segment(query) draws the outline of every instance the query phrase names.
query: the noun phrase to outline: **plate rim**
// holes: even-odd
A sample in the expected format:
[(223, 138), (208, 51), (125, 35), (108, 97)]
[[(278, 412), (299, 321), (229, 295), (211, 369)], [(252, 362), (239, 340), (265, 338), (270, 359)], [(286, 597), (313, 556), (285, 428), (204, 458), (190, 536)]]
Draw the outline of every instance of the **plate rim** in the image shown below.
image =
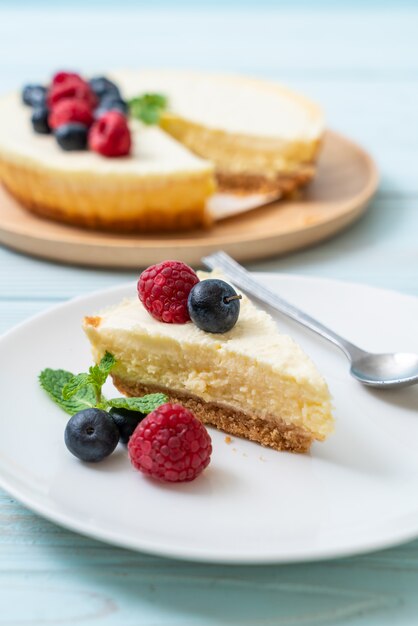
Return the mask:
[[(42, 503), (26, 489), (19, 490), (19, 478), (13, 479), (13, 471), (6, 475), (0, 472), (0, 487), (23, 505), (44, 518), (69, 530), (113, 546), (138, 551), (156, 556), (192, 562), (233, 565), (285, 564), (307, 562), (315, 562), (358, 555), (398, 545), (418, 537), (418, 511), (413, 523), (407, 524), (395, 533), (391, 532), (389, 536), (380, 536), (374, 540), (369, 539), (365, 541), (360, 538), (352, 541), (350, 546), (337, 547), (333, 545), (327, 548), (312, 548), (309, 553), (296, 551), (290, 556), (285, 554), (282, 558), (276, 554), (257, 556), (230, 554), (223, 557), (212, 555), (210, 550), (194, 548), (190, 551), (184, 550), (184, 546), (179, 549), (175, 547), (160, 546), (154, 541), (129, 540), (125, 541), (117, 533), (99, 528), (88, 522), (81, 522), (76, 518)], [(8, 340), (33, 323), (71, 305), (100, 296), (116, 294), (132, 287), (133, 282), (129, 281), (113, 286), (83, 294), (53, 305), (14, 326), (0, 335), (0, 349), (3, 342)], [(255, 275), (265, 279), (272, 276), (278, 279), (290, 280), (299, 282), (336, 283), (343, 286), (358, 287), (408, 301), (418, 304), (418, 297), (391, 289), (372, 286), (365, 283), (318, 277), (300, 274), (265, 272), (251, 272)]]

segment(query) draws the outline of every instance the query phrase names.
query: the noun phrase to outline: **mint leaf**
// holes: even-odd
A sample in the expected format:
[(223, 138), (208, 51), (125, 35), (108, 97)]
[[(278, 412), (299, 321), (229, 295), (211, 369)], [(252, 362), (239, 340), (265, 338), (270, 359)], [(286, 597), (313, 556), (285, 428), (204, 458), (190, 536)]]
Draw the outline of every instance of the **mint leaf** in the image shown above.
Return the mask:
[(156, 106), (161, 108), (163, 109), (167, 107), (168, 101), (167, 97), (165, 95), (156, 93), (152, 93), (150, 94), (144, 94), (142, 97), (143, 101), (150, 105)]
[(158, 124), (162, 112), (167, 108), (168, 102), (166, 96), (157, 93), (151, 94), (146, 94), (136, 97), (129, 101), (129, 107), (132, 117), (140, 120), (147, 125), (151, 125)]
[(112, 354), (107, 351), (106, 351), (100, 362), (97, 367), (99, 368), (101, 372), (107, 376), (116, 364), (116, 359)]
[(99, 365), (94, 365), (89, 368), (89, 374), (86, 376), (88, 377), (87, 384), (91, 384), (100, 390), (109, 375), (100, 369)]
[(89, 374), (82, 373), (72, 377), (65, 385), (62, 390), (62, 396), (64, 400), (68, 400), (78, 392), (82, 388), (89, 384), (90, 380)]
[(75, 395), (67, 399), (63, 399), (63, 388), (75, 377), (72, 373), (61, 369), (55, 370), (47, 368), (40, 373), (39, 378), (40, 385), (49, 395), (54, 402), (70, 415), (72, 415), (83, 409), (94, 407), (96, 399), (94, 390), (90, 387), (84, 387), (79, 389)]
[(73, 376), (63, 388), (62, 392), (64, 400), (67, 400), (77, 394), (83, 387), (92, 386), (96, 400), (96, 405), (99, 406), (106, 404), (102, 395), (101, 390), (111, 370), (117, 362), (114, 356), (107, 351), (99, 364), (91, 366), (89, 369), (89, 373), (81, 373)]
[(159, 393), (155, 393), (153, 394), (149, 394), (142, 397), (127, 397), (115, 398), (107, 401), (109, 406), (116, 408), (122, 408), (140, 412), (146, 415), (150, 413), (159, 406), (169, 401), (168, 398), (165, 394)]
[(91, 366), (89, 369), (88, 381), (86, 382), (94, 385), (97, 389), (97, 393), (100, 394), (101, 392), (101, 388), (105, 383), (110, 372), (115, 365), (116, 361), (115, 357), (110, 353), (106, 352), (104, 356), (101, 360), (99, 364)]
[(159, 121), (161, 112), (158, 107), (147, 107), (142, 110), (140, 117), (141, 121), (147, 125), (156, 125)]

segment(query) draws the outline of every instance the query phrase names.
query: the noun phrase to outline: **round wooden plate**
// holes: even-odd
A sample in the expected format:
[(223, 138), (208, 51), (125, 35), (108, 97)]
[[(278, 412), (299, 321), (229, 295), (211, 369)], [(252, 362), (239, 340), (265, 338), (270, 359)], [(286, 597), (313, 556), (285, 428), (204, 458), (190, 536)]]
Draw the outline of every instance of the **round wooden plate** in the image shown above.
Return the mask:
[(190, 264), (199, 264), (201, 257), (221, 248), (240, 261), (248, 261), (285, 253), (308, 246), (327, 238), (344, 228), (364, 212), (377, 187), (378, 175), (374, 162), (368, 154), (358, 146), (337, 133), (327, 131), (316, 177), (298, 199), (278, 201), (218, 222), (209, 230), (177, 234), (128, 235), (112, 234), (83, 230), (42, 219), (29, 213), (0, 186), (0, 242), (16, 250), (42, 258), (79, 265), (108, 267), (137, 268), (169, 258), (179, 258)]

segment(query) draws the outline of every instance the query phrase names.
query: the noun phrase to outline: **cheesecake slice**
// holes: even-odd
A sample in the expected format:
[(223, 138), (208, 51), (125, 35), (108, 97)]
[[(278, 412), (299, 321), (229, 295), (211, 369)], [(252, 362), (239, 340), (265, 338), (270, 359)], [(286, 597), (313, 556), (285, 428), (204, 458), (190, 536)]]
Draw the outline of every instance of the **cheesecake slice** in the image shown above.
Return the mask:
[[(191, 322), (184, 324), (164, 324), (150, 316), (137, 297), (126, 299), (99, 314), (86, 317), (83, 326), (92, 347), (94, 359), (97, 363), (107, 350), (117, 358), (117, 364), (112, 373), (114, 384), (123, 393), (129, 396), (139, 396), (149, 392), (163, 391), (174, 401), (189, 407), (205, 424), (214, 426), (230, 434), (246, 438), (272, 448), (297, 452), (307, 452), (313, 440), (324, 440), (333, 429), (330, 394), (326, 383), (310, 359), (290, 337), (279, 332), (273, 319), (244, 296), (237, 324), (226, 334), (213, 334), (202, 331)], [(215, 275), (199, 273), (201, 280)]]
[(322, 111), (315, 103), (277, 83), (231, 75), (221, 75), (199, 72), (142, 70), (121, 72), (114, 75), (115, 79), (123, 88), (124, 93), (133, 96), (145, 92), (163, 93), (168, 97), (169, 109), (163, 113), (160, 122), (161, 128), (193, 152), (214, 164), (219, 187), (224, 190), (255, 191), (272, 191), (280, 193), (288, 193), (305, 184), (313, 177), (324, 128), (324, 119)]

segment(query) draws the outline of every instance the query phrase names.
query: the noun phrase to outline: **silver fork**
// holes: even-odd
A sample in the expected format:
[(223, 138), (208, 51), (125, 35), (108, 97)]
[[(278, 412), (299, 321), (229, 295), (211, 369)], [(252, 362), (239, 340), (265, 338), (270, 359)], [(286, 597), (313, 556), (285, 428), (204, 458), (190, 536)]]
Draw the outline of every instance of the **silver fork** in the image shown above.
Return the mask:
[(262, 285), (246, 270), (226, 253), (219, 251), (201, 259), (203, 264), (211, 269), (219, 268), (239, 288), (301, 324), (338, 346), (344, 353), (351, 363), (350, 374), (363, 384), (380, 388), (391, 388), (407, 386), (418, 382), (418, 355), (410, 353), (400, 353), (374, 354), (363, 350), (339, 335)]

